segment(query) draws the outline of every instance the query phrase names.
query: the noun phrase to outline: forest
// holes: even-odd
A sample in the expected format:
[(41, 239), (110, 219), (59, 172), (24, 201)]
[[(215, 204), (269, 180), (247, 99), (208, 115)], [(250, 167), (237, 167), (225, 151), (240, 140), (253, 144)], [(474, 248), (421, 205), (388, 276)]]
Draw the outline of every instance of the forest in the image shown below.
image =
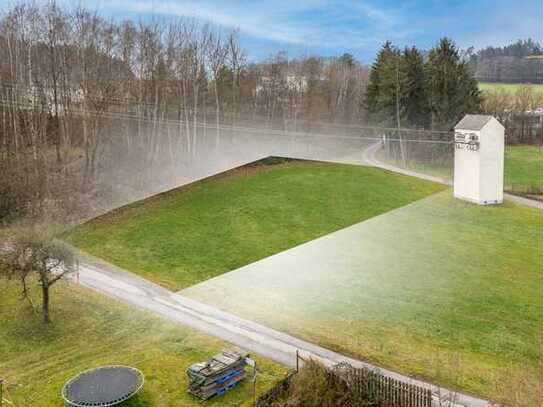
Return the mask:
[[(176, 162), (175, 152), (180, 149), (194, 153), (201, 128), (215, 127), (219, 138), (219, 127), (225, 124), (282, 123), (290, 119), (333, 120), (356, 123), (361, 115), (363, 91), (368, 71), (350, 55), (334, 58), (310, 58), (290, 60), (282, 52), (261, 63), (249, 63), (239, 43), (239, 33), (184, 18), (177, 18), (148, 22), (112, 22), (83, 7), (63, 8), (53, 2), (43, 6), (23, 4), (5, 10), (0, 21), (0, 52), (7, 57), (0, 61), (0, 96), (2, 121), (0, 127), (0, 170), (4, 175), (0, 183), (0, 218), (9, 215), (51, 213), (61, 195), (62, 206), (81, 203), (74, 195), (92, 193), (93, 188), (110, 170), (121, 171), (124, 161), (145, 163), (143, 168), (152, 168), (168, 154), (172, 163)], [(176, 125), (175, 134), (165, 134), (162, 124), (168, 122)], [(136, 177), (139, 183), (145, 183), (150, 174), (144, 173)], [(64, 207), (63, 212), (82, 208)], [(78, 192), (67, 198), (68, 192)]]

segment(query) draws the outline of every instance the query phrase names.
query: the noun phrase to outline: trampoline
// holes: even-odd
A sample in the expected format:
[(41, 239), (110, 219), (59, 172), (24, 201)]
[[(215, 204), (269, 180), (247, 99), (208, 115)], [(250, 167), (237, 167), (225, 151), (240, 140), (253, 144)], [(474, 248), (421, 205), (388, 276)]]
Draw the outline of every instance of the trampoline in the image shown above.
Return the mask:
[(62, 390), (62, 396), (64, 400), (69, 406), (82, 407), (103, 407), (114, 406), (127, 400), (139, 392), (143, 386), (144, 382), (144, 377), (141, 371), (132, 367), (122, 366), (106, 366), (85, 371), (70, 379), (64, 386)]

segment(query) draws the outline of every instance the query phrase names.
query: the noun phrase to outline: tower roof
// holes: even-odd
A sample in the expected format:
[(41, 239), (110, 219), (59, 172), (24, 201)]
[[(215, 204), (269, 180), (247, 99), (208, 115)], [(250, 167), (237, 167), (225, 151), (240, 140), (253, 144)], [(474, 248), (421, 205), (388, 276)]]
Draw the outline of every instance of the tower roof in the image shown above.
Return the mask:
[(488, 124), (489, 121), (493, 119), (493, 116), (487, 115), (475, 115), (467, 114), (455, 127), (455, 129), (464, 130), (480, 131), (484, 127)]

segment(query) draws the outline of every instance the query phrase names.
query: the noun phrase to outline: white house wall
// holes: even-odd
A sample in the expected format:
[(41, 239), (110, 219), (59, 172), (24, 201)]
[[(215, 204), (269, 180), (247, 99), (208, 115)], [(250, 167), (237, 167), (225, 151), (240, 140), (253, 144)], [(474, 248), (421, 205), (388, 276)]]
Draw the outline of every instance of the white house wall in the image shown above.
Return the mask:
[(481, 135), (482, 141), (480, 151), (481, 168), (480, 173), (480, 203), (499, 203), (503, 202), (503, 188), (504, 166), (504, 130), (497, 120), (493, 119), (481, 130)]
[[(480, 187), (480, 158), (478, 152), (474, 151), (470, 151), (466, 149), (462, 150), (457, 150), (455, 146), (454, 177), (454, 196), (458, 198), (479, 203)], [(475, 133), (479, 135), (479, 132), (458, 130), (456, 133), (469, 134)]]

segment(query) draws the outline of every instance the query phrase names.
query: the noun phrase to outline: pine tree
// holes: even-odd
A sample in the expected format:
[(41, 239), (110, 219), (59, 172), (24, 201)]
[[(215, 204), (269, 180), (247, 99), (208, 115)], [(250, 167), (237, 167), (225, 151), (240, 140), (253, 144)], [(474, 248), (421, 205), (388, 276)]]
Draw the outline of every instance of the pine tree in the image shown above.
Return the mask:
[(401, 102), (401, 115), (406, 127), (427, 128), (430, 123), (430, 109), (426, 84), (426, 75), (424, 61), (423, 57), (416, 47), (407, 48), (403, 51), (401, 67), (402, 71), (401, 75), (402, 81), (401, 87), (402, 91)]
[(368, 110), (370, 121), (378, 125), (397, 126), (398, 124), (397, 112), (398, 104), (401, 98), (401, 85), (402, 80), (401, 63), (401, 56), (399, 50), (392, 45), (388, 40), (382, 47), (372, 68), (370, 74), (366, 97), (366, 106)]
[(440, 39), (439, 45), (430, 51), (428, 61), (426, 65), (427, 89), (431, 114), (431, 128), (448, 130), (467, 113), (477, 113), (481, 107), (482, 99), (477, 84), (470, 71), (467, 63), (461, 61), (457, 47), (449, 38)]

